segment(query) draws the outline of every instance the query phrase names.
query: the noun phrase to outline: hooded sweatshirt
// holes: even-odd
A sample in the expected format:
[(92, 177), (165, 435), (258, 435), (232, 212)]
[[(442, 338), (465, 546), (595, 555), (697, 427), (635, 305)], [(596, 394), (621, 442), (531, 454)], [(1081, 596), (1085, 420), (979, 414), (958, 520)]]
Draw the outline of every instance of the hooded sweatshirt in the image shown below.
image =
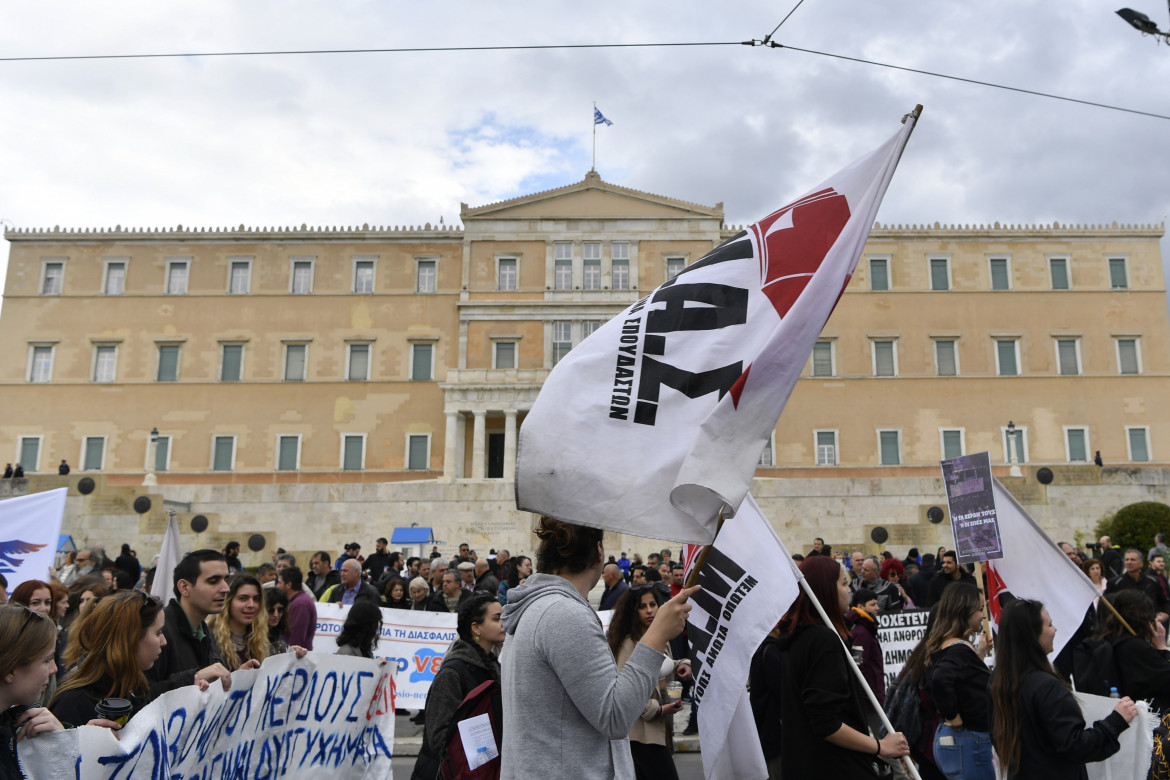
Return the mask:
[(537, 777), (610, 780), (635, 777), (627, 735), (651, 696), (664, 655), (639, 642), (620, 673), (607, 643), (599, 617), (569, 582), (556, 575), (534, 574), (521, 586), (510, 588), (502, 619), (508, 636), (501, 656), (504, 718), (501, 779)]

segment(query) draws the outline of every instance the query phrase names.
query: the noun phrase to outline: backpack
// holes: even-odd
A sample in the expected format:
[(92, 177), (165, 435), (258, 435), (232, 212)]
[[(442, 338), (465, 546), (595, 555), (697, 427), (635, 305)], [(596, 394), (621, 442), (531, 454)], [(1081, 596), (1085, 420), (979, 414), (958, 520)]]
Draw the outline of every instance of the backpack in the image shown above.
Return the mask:
[(501, 687), (498, 681), (487, 680), (468, 692), (454, 713), (446, 744), (442, 746), (440, 777), (444, 780), (499, 780), (502, 762), (498, 756), (472, 770), (469, 765), (458, 725), (463, 720), (486, 714), (491, 724), (497, 755), (502, 749), (502, 714), (500, 708)]
[(1149, 780), (1170, 780), (1170, 712), (1161, 716), (1158, 727), (1153, 731), (1153, 749), (1151, 759), (1151, 765), (1148, 776)]
[(1073, 649), (1073, 674), (1076, 690), (1085, 693), (1103, 696), (1109, 696), (1111, 687), (1121, 688), (1121, 677), (1114, 659), (1114, 649), (1111, 642), (1099, 639), (1091, 638), (1084, 640)]
[(917, 684), (904, 676), (896, 679), (886, 691), (884, 706), (885, 712), (895, 730), (904, 734), (909, 745), (915, 745), (921, 737), (923, 720), (922, 701)]

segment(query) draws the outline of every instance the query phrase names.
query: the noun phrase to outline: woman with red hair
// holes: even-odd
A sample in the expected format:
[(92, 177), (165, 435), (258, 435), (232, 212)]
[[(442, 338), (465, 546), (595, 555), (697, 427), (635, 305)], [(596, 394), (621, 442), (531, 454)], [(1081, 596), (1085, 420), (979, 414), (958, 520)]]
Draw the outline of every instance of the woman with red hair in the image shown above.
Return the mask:
[(848, 608), (851, 594), (845, 569), (834, 559), (818, 556), (805, 559), (799, 567), (831, 625), (827, 627), (807, 593), (803, 590), (781, 621), (780, 649), (781, 653), (782, 777), (824, 777), (877, 778), (884, 769), (882, 759), (906, 756), (909, 750), (905, 736), (895, 732), (879, 740), (868, 733), (867, 722), (860, 703), (865, 695), (846, 658), (849, 635), (842, 617)]
[(908, 592), (904, 588), (901, 583), (905, 578), (905, 569), (902, 562), (894, 558), (884, 559), (881, 568), (881, 578), (889, 582), (901, 596), (902, 604), (900, 608), (907, 609), (912, 609), (916, 607)]

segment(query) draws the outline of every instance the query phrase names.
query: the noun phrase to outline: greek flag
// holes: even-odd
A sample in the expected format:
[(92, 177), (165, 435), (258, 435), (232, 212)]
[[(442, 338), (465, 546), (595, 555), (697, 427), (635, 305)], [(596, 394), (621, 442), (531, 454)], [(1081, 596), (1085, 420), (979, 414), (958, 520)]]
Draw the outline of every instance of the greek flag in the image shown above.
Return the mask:
[(594, 121), (595, 125), (599, 125), (604, 124), (608, 126), (612, 126), (613, 122), (609, 120), (595, 107), (594, 114)]

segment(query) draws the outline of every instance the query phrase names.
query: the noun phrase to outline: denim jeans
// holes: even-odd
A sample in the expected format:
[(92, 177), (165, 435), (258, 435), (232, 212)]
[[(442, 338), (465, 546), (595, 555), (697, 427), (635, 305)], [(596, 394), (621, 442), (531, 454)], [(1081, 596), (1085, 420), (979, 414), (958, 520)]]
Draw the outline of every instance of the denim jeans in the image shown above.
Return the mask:
[[(991, 739), (988, 733), (950, 727), (940, 722), (933, 741), (935, 765), (951, 780), (995, 780)], [(946, 737), (948, 742), (953, 740), (953, 744), (940, 744)]]

